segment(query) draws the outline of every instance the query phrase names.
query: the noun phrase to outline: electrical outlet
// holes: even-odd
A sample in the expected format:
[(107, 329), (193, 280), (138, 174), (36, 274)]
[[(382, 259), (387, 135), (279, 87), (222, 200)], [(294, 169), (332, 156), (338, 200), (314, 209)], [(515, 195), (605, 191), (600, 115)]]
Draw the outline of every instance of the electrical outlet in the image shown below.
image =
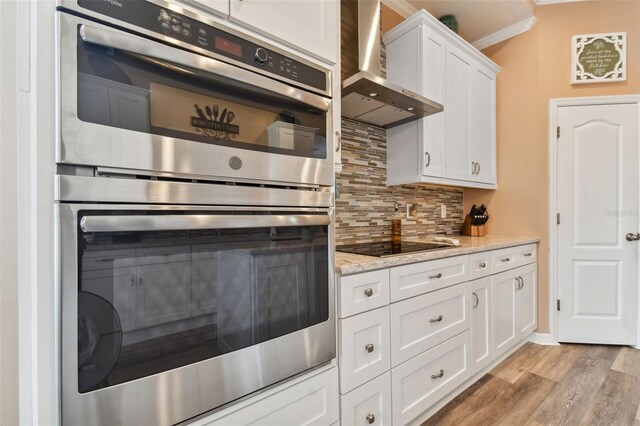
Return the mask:
[(441, 218), (444, 219), (447, 217), (447, 212), (446, 205), (442, 204), (440, 207)]
[(406, 215), (407, 219), (416, 219), (417, 217), (417, 204), (407, 204), (406, 207)]

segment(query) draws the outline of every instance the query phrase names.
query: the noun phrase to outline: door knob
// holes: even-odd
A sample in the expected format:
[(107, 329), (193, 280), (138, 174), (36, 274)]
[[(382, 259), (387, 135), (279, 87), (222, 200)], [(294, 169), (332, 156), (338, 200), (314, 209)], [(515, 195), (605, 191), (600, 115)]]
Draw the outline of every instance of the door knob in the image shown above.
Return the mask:
[(373, 352), (374, 348), (374, 345), (370, 343), (365, 345), (365, 350), (369, 353)]
[(626, 236), (626, 240), (629, 241), (636, 241), (640, 240), (640, 234), (638, 233), (627, 233)]

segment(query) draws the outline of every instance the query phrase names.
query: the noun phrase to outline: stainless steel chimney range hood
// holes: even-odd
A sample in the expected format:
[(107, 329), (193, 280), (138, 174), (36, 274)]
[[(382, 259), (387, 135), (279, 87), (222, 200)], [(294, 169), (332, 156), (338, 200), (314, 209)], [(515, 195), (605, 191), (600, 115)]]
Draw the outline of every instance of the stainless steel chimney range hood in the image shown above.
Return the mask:
[(341, 36), (342, 112), (343, 116), (388, 129), (444, 110), (442, 105), (392, 83), (381, 77), (380, 50), (381, 46), (380, 27), (380, 0), (341, 0)]

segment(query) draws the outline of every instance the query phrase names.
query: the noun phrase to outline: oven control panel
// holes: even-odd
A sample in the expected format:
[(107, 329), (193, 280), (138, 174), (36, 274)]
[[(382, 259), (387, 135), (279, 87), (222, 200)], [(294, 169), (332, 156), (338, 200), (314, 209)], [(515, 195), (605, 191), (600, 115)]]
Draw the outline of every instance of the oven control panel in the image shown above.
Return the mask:
[(269, 48), (216, 27), (148, 1), (134, 0), (76, 0), (79, 7), (105, 16), (110, 23), (115, 19), (160, 35), (163, 40), (170, 38), (224, 57), (240, 62), (249, 67), (295, 83), (299, 83), (326, 92), (328, 83), (327, 72), (309, 65)]

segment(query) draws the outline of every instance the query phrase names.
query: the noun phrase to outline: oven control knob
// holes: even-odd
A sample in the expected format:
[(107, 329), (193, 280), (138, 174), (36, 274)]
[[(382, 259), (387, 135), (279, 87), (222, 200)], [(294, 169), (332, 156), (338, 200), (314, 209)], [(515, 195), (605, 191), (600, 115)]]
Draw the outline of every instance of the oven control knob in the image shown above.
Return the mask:
[(265, 49), (261, 48), (257, 48), (257, 49), (254, 56), (255, 60), (258, 64), (264, 64), (268, 59), (268, 53)]

